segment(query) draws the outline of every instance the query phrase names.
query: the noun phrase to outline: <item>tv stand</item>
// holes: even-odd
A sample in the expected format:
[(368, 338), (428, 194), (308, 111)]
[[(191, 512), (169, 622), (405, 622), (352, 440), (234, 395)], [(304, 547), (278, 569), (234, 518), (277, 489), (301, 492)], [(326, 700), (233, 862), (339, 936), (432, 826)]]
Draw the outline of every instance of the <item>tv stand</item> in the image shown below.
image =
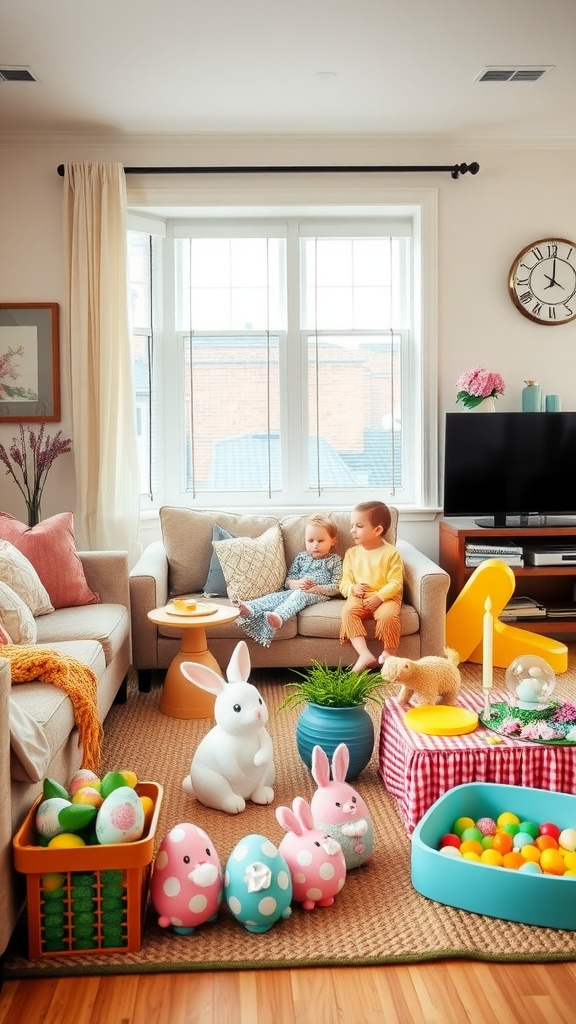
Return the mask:
[(527, 515), (505, 516), (498, 516), (479, 518), (474, 520), (475, 525), (482, 529), (498, 529), (503, 530), (525, 528), (542, 530), (552, 527), (563, 527), (569, 529), (576, 530), (576, 516), (550, 516), (534, 514)]
[[(563, 548), (576, 548), (576, 522), (566, 517), (537, 517), (546, 520), (544, 524), (535, 526), (515, 525), (509, 518), (505, 527), (489, 525), (481, 527), (475, 519), (441, 519), (439, 525), (439, 562), (442, 568), (449, 573), (451, 581), (448, 596), (448, 608), (452, 604), (474, 571), (474, 567), (466, 565), (466, 542), (498, 545), (498, 541), (516, 544), (523, 547), (529, 546), (531, 540)], [(576, 564), (565, 564), (510, 566), (516, 578), (516, 595), (532, 597), (549, 608), (554, 606), (573, 607), (575, 602)], [(576, 618), (555, 616), (542, 619), (523, 619), (513, 622), (515, 626), (547, 635), (572, 634), (576, 637)], [(563, 525), (555, 525), (558, 520)]]

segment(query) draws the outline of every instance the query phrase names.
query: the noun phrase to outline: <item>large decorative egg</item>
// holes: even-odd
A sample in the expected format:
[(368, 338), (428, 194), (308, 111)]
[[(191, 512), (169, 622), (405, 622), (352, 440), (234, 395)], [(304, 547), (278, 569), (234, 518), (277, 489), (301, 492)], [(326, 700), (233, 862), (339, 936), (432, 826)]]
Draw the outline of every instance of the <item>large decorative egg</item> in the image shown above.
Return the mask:
[(137, 793), (131, 787), (125, 786), (112, 791), (103, 802), (98, 811), (95, 828), (97, 840), (100, 844), (123, 843), (132, 842), (141, 838), (144, 830), (145, 816), (143, 806)]
[(36, 829), (39, 835), (50, 840), (55, 836), (66, 831), (65, 826), (60, 823), (58, 816), (61, 809), (71, 806), (71, 801), (60, 797), (52, 797), (41, 802), (36, 812), (35, 821)]
[(293, 891), (291, 874), (287, 862), (276, 846), (263, 835), (251, 834), (240, 840), (230, 853), (225, 870), (224, 891), (227, 904), (234, 917), (250, 931), (260, 933), (268, 931), (277, 920), (290, 917)]

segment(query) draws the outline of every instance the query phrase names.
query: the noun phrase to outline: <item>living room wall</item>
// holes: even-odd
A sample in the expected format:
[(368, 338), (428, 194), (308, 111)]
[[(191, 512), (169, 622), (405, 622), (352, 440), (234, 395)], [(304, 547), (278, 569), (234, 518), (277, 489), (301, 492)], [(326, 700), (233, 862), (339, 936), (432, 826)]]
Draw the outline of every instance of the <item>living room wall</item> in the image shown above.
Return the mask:
[[(527, 244), (549, 234), (576, 240), (576, 141), (495, 145), (489, 141), (348, 137), (217, 137), (131, 136), (115, 139), (106, 136), (12, 134), (0, 141), (0, 255), (3, 269), (0, 285), (0, 302), (57, 301), (61, 308), (61, 379), (62, 423), (48, 425), (49, 434), (61, 428), (66, 436), (71, 436), (70, 393), (64, 300), (65, 276), (62, 230), (62, 179), (57, 174), (57, 164), (88, 160), (120, 161), (128, 166), (323, 164), (328, 165), (445, 165), (478, 160), (481, 172), (454, 180), (448, 173), (333, 175), (322, 186), (329, 202), (331, 180), (347, 178), (370, 196), (376, 188), (436, 188), (438, 195), (438, 408), (441, 444), (444, 413), (454, 409), (456, 377), (478, 363), (503, 374), (508, 390), (498, 401), (499, 411), (518, 411), (525, 378), (539, 379), (544, 393), (560, 393), (564, 410), (576, 410), (576, 322), (550, 327), (533, 324), (514, 307), (507, 293), (507, 275), (514, 256)], [(75, 507), (74, 460), (70, 453), (57, 461), (51, 470), (43, 501), (44, 516)], [(438, 551), (436, 509), (412, 513), (401, 516), (401, 534), (435, 559)], [(193, 178), (200, 195), (216, 204), (227, 201), (228, 176)], [(0, 466), (0, 508), (23, 518), (23, 500)], [(287, 186), (299, 201), (320, 188), (318, 174), (286, 178)], [(129, 198), (170, 183), (166, 177), (128, 177)], [(256, 204), (267, 187), (266, 175), (246, 176), (243, 187)], [(172, 200), (190, 192), (190, 179), (170, 179)], [(0, 441), (6, 445), (14, 435), (16, 424), (0, 424)], [(156, 521), (143, 525), (143, 543), (158, 535)]]

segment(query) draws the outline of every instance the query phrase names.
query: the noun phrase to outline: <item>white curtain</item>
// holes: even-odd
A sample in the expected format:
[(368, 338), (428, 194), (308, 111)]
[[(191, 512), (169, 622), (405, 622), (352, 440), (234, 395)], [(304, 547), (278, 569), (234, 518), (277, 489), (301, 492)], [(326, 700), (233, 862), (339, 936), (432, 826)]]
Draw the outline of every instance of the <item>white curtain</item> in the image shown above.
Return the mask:
[(134, 401), (128, 303), (125, 173), (121, 164), (75, 163), (65, 168), (64, 218), (68, 281), (69, 368), (76, 481), (75, 534), (78, 548), (127, 550), (131, 566), (139, 555), (139, 492), (137, 468)]

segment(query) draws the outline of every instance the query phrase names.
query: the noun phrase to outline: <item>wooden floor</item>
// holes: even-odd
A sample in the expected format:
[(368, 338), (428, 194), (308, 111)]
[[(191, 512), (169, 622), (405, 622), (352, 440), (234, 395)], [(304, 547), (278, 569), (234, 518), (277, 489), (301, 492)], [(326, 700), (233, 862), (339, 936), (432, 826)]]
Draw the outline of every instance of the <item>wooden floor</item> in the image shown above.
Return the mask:
[(5, 982), (0, 993), (0, 1024), (150, 1024), (467, 1024), (573, 1024), (576, 1019), (576, 963), (536, 964), (491, 964), (466, 960), (373, 968), (330, 968), (287, 970), (69, 978)]

